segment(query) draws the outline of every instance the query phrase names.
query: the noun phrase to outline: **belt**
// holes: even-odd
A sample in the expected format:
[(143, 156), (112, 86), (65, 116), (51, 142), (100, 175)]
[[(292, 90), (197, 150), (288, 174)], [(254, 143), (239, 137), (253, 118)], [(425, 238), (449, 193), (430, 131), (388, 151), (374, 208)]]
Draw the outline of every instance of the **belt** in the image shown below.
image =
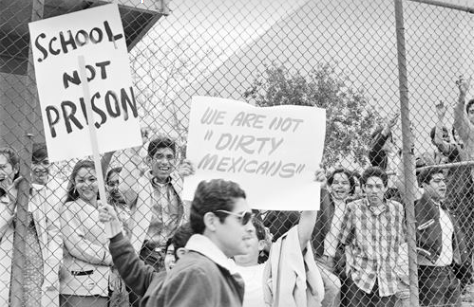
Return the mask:
[(452, 271), (452, 270), (451, 266), (426, 266), (420, 265), (418, 270), (426, 273), (427, 272), (434, 272), (432, 273), (447, 272)]

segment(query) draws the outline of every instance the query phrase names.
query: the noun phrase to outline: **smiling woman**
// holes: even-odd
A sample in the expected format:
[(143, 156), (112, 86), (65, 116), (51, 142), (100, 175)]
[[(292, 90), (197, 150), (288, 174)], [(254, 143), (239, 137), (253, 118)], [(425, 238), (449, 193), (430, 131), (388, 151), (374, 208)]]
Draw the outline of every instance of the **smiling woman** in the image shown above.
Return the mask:
[(98, 187), (96, 174), (93, 161), (83, 160), (76, 164), (69, 179), (66, 202), (62, 208), (61, 217), (61, 229), (64, 240), (64, 252), (63, 279), (60, 286), (61, 300), (61, 306), (108, 306), (108, 278), (111, 272), (112, 259), (108, 249), (108, 239), (105, 233), (104, 224), (96, 222), (99, 220), (98, 203)]

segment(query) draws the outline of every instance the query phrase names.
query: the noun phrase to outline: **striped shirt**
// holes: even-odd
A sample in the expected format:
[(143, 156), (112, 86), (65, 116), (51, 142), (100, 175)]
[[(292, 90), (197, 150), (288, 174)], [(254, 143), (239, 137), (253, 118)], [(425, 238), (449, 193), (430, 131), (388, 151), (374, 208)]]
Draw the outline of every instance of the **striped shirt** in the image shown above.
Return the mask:
[(404, 242), (403, 225), (404, 214), (402, 204), (388, 199), (382, 206), (376, 207), (370, 206), (366, 198), (349, 203), (347, 206), (342, 226), (340, 237), (341, 241), (346, 247), (346, 268), (348, 275), (360, 289), (370, 294), (377, 280), (380, 294), (382, 298), (396, 293), (398, 281), (396, 271), (397, 260), (399, 253), (400, 244)]

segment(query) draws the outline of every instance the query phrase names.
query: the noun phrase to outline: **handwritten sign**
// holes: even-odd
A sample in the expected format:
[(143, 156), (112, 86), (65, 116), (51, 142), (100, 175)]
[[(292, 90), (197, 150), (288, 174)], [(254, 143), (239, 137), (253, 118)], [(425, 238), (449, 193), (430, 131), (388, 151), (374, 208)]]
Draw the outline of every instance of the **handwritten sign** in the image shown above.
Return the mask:
[[(29, 24), (36, 78), (46, 139), (50, 160), (57, 161), (90, 155), (92, 150), (88, 128), (86, 104), (92, 104), (94, 123), (97, 134), (99, 152), (105, 152), (141, 145), (140, 127), (138, 117), (137, 104), (131, 78), (129, 61), (123, 29), (117, 5), (111, 4), (34, 22)], [(78, 56), (84, 56), (87, 80), (81, 80), (78, 64)], [(87, 82), (90, 90), (90, 101), (85, 101), (82, 82)]]
[(325, 133), (325, 110), (313, 107), (293, 106), (282, 106), (262, 108), (252, 106), (243, 102), (211, 97), (193, 97), (191, 109), (187, 149), (187, 156), (193, 163), (196, 169), (196, 175), (185, 178), (184, 198), (191, 200), (199, 181), (220, 178), (235, 181), (246, 191), (248, 201), (252, 208), (259, 209), (286, 210), (315, 210), (319, 208), (319, 184), (314, 181), (314, 173), (322, 159)]

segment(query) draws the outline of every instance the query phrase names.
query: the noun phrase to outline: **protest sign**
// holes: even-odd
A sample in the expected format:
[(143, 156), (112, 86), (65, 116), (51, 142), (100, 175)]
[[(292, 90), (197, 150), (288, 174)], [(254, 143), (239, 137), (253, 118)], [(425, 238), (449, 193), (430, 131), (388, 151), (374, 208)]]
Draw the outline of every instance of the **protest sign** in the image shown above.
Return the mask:
[[(111, 4), (34, 22), (29, 24), (36, 78), (43, 122), (50, 161), (57, 161), (84, 156), (92, 154), (92, 146), (88, 129), (87, 104), (91, 104), (97, 136), (97, 144), (99, 152), (104, 152), (142, 145), (137, 106), (133, 89), (125, 38), (117, 4)], [(79, 55), (84, 57), (87, 80), (82, 79), (78, 62)], [(87, 82), (90, 93), (90, 102), (84, 99), (83, 82)]]
[(324, 147), (326, 115), (325, 110), (313, 107), (293, 106), (288, 105), (262, 108), (253, 106), (243, 102), (211, 97), (193, 97), (191, 109), (187, 148), (187, 158), (192, 161), (196, 169), (195, 175), (185, 178), (184, 199), (192, 199), (194, 191), (201, 180), (220, 178), (235, 181), (246, 191), (248, 201), (251, 207), (257, 209), (288, 210), (314, 210), (319, 208), (319, 183), (314, 182), (314, 172), (318, 169)]

